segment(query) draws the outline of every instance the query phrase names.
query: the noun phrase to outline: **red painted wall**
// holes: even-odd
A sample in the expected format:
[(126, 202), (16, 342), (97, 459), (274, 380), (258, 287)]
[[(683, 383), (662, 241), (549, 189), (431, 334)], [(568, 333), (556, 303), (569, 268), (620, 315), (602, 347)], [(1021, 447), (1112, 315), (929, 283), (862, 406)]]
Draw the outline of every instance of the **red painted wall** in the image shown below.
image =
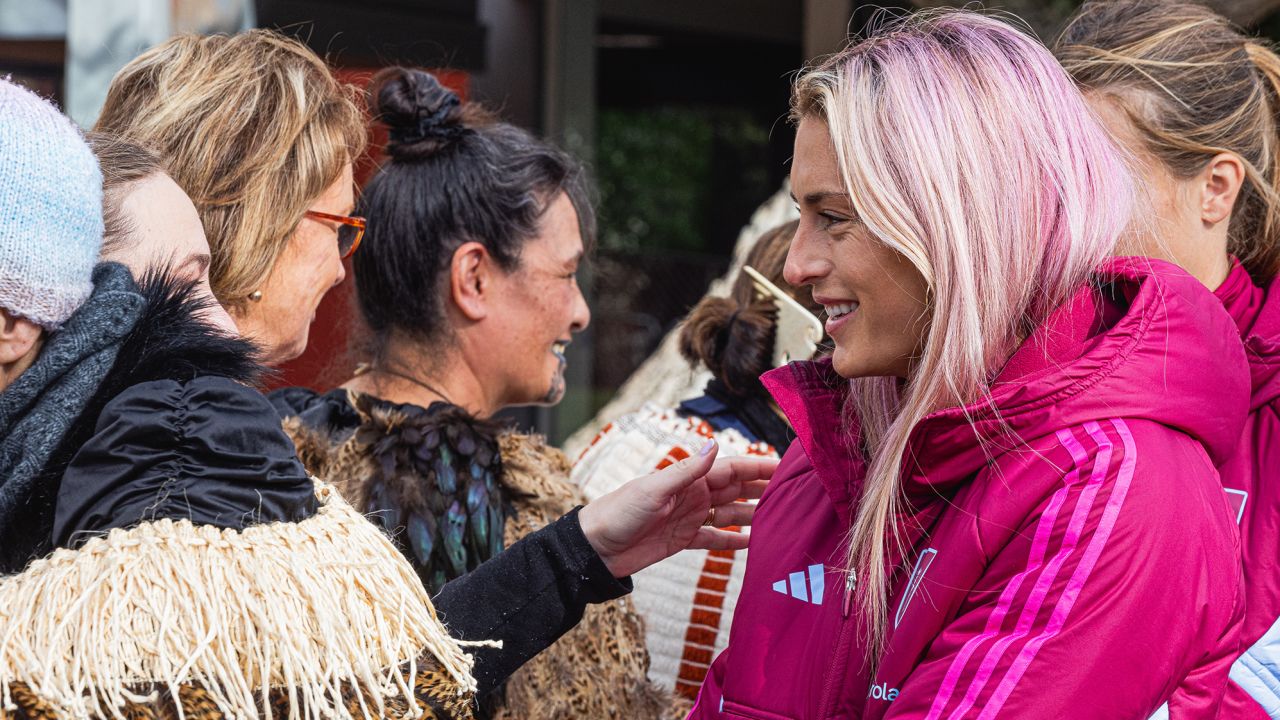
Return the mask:
[[(360, 335), (362, 323), (356, 306), (350, 260), (346, 260), (347, 275), (343, 283), (331, 290), (321, 302), (310, 330), (308, 347), (304, 354), (280, 368), (280, 374), (272, 386), (303, 386), (325, 391), (343, 383), (352, 375), (357, 359), (351, 342)], [(379, 124), (371, 123), (366, 153), (356, 162), (355, 175), (357, 186), (362, 186), (372, 175), (384, 157), (382, 150), (386, 142), (386, 129)], [(432, 70), (443, 84), (456, 92), (465, 100), (468, 96), (470, 76), (467, 72), (451, 70)], [(342, 68), (334, 70), (339, 79), (364, 89), (377, 68)]]

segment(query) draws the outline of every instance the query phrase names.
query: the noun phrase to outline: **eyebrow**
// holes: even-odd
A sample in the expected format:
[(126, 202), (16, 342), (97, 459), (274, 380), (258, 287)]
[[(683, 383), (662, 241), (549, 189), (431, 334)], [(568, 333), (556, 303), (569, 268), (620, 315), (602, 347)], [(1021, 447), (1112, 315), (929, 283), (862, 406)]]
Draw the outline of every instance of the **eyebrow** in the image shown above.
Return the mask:
[(585, 255), (585, 250), (576, 253), (572, 256), (562, 261), (561, 262), (560, 267), (567, 269), (575, 269), (579, 267)]
[[(829, 199), (834, 199), (848, 202), (848, 195), (842, 192), (828, 191), (820, 191), (806, 194), (803, 198), (803, 204), (808, 205), (818, 204)], [(791, 197), (794, 202), (800, 202), (792, 192)]]

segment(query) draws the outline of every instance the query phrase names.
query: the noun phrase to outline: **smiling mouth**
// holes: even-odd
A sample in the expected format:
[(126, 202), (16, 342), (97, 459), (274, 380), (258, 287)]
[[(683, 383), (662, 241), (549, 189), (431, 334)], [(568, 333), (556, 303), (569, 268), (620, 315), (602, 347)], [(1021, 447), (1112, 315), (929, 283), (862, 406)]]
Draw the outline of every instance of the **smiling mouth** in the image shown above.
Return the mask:
[(837, 320), (855, 311), (859, 307), (857, 302), (844, 304), (828, 305), (823, 305), (825, 313), (830, 320)]
[(558, 341), (552, 345), (552, 353), (560, 360), (562, 364), (566, 363), (566, 353), (569, 342), (565, 341)]

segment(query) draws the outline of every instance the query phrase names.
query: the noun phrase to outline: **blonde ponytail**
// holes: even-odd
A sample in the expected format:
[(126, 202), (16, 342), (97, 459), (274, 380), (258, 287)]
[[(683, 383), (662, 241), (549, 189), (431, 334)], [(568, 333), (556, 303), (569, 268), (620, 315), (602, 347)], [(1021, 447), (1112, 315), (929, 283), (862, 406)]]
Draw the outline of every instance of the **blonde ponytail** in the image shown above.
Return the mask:
[(1127, 113), (1148, 150), (1177, 178), (1191, 178), (1201, 172), (1212, 157), (1225, 151), (1241, 158), (1247, 177), (1234, 208), (1228, 234), (1228, 251), (1238, 257), (1258, 285), (1268, 284), (1280, 270), (1280, 57), (1265, 42), (1251, 38), (1214, 11), (1192, 2), (1139, 0), (1095, 0), (1085, 3), (1067, 25), (1054, 50), (1067, 71), (1085, 89), (1105, 94)]
[(1248, 260), (1246, 264), (1255, 278), (1264, 281), (1275, 277), (1280, 268), (1280, 135), (1277, 131), (1280, 124), (1280, 58), (1271, 47), (1255, 40), (1245, 43), (1245, 52), (1266, 82), (1267, 89), (1265, 102), (1270, 111), (1270, 128), (1261, 131), (1264, 144), (1263, 155), (1267, 162), (1267, 166), (1258, 168), (1256, 209), (1257, 238), (1252, 242), (1237, 243), (1242, 249), (1247, 248)]

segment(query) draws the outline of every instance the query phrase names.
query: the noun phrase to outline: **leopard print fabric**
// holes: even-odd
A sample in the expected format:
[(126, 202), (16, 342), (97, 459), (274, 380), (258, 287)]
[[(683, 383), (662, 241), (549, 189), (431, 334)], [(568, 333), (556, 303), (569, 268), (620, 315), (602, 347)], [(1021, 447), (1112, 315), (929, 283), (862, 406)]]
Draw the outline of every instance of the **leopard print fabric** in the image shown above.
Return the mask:
[[(494, 715), (495, 720), (523, 720), (531, 718), (661, 718), (669, 704), (669, 696), (647, 680), (649, 657), (645, 646), (643, 622), (627, 597), (588, 607), (580, 623), (512, 676), (506, 687), (506, 703)], [(517, 516), (506, 528), (507, 545), (550, 523), (585, 501), (567, 479), (572, 465), (561, 451), (548, 446), (539, 438), (509, 432), (500, 438), (505, 481), (518, 495), (530, 498), (519, 504)]]

